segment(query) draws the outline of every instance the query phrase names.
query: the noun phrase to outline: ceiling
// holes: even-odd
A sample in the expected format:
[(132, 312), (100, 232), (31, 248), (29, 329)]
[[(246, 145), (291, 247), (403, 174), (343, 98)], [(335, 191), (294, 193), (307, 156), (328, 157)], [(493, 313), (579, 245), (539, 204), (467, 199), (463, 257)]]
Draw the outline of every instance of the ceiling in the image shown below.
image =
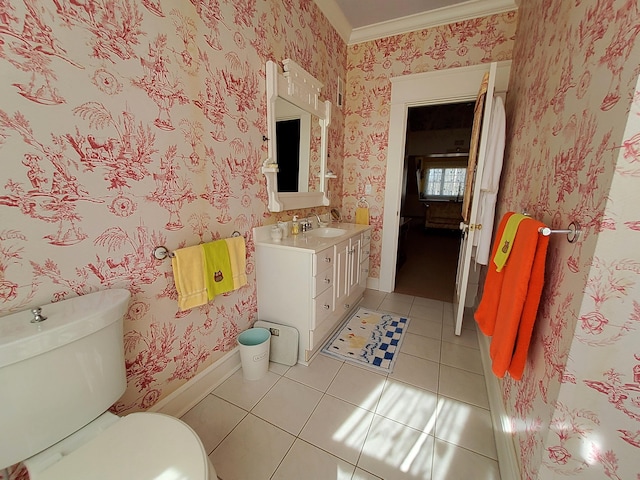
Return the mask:
[(516, 9), (518, 0), (314, 0), (318, 6), (347, 44), (353, 44), (393, 35), (503, 12)]

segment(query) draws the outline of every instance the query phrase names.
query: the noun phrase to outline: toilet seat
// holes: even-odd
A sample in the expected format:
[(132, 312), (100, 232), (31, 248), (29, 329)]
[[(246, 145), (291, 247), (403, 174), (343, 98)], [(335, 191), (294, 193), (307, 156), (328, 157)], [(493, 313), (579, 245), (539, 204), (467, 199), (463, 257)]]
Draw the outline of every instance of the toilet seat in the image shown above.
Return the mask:
[(99, 434), (32, 478), (39, 480), (118, 480), (126, 479), (147, 480), (208, 480), (210, 473), (216, 479), (215, 474), (209, 466), (207, 455), (197, 434), (185, 423), (175, 418), (163, 414), (143, 412), (129, 414), (119, 419)]

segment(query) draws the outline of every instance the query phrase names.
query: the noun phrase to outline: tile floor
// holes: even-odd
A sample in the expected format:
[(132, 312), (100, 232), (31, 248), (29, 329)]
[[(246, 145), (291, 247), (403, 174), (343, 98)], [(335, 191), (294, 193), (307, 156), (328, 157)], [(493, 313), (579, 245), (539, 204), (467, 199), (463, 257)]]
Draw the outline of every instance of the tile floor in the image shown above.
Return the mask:
[(467, 322), (460, 338), (453, 334), (453, 309), (451, 304), (413, 296), (367, 290), (362, 306), (410, 316), (410, 324), (393, 373), (386, 376), (318, 354), (308, 367), (297, 365), (293, 367), (272, 363), (264, 379), (244, 382), (240, 369), (182, 417), (200, 436), (221, 480), (369, 480), (373, 479), (500, 480), (493, 431), (474, 322)]

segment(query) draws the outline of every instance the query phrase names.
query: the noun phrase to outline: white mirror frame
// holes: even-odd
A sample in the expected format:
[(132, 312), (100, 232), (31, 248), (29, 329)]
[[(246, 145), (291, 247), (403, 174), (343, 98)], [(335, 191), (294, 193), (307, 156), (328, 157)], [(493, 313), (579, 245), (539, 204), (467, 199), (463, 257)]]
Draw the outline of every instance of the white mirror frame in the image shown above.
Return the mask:
[[(323, 85), (296, 63), (289, 59), (283, 59), (284, 73), (280, 72), (279, 66), (274, 61), (266, 61), (267, 127), (268, 158), (264, 161), (261, 169), (266, 178), (268, 198), (268, 210), (273, 212), (322, 206), (328, 206), (330, 202), (327, 193), (327, 168), (328, 146), (328, 128), (331, 116), (331, 101), (320, 102), (320, 91)], [(321, 128), (320, 163), (320, 192), (278, 192), (277, 178), (278, 166), (276, 150), (276, 123), (275, 104), (278, 97), (282, 98), (317, 117)]]

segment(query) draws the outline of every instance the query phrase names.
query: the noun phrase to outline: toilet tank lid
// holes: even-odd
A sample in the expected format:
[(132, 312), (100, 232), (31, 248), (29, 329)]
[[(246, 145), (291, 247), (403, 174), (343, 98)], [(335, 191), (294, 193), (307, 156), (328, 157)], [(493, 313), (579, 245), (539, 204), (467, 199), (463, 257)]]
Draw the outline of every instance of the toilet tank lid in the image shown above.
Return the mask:
[(42, 314), (48, 318), (40, 323), (30, 323), (34, 316), (29, 309), (0, 318), (0, 368), (46, 352), (67, 344), (91, 334), (122, 318), (128, 305), (130, 294), (126, 289), (110, 289), (71, 298), (41, 306)]
[(90, 478), (94, 480), (146, 479), (175, 478), (195, 480), (206, 480), (208, 473), (207, 455), (201, 442), (196, 433), (186, 424), (178, 419), (164, 414), (143, 412), (130, 414), (123, 417), (99, 435), (66, 456), (49, 468), (38, 475), (38, 480), (77, 480)]

